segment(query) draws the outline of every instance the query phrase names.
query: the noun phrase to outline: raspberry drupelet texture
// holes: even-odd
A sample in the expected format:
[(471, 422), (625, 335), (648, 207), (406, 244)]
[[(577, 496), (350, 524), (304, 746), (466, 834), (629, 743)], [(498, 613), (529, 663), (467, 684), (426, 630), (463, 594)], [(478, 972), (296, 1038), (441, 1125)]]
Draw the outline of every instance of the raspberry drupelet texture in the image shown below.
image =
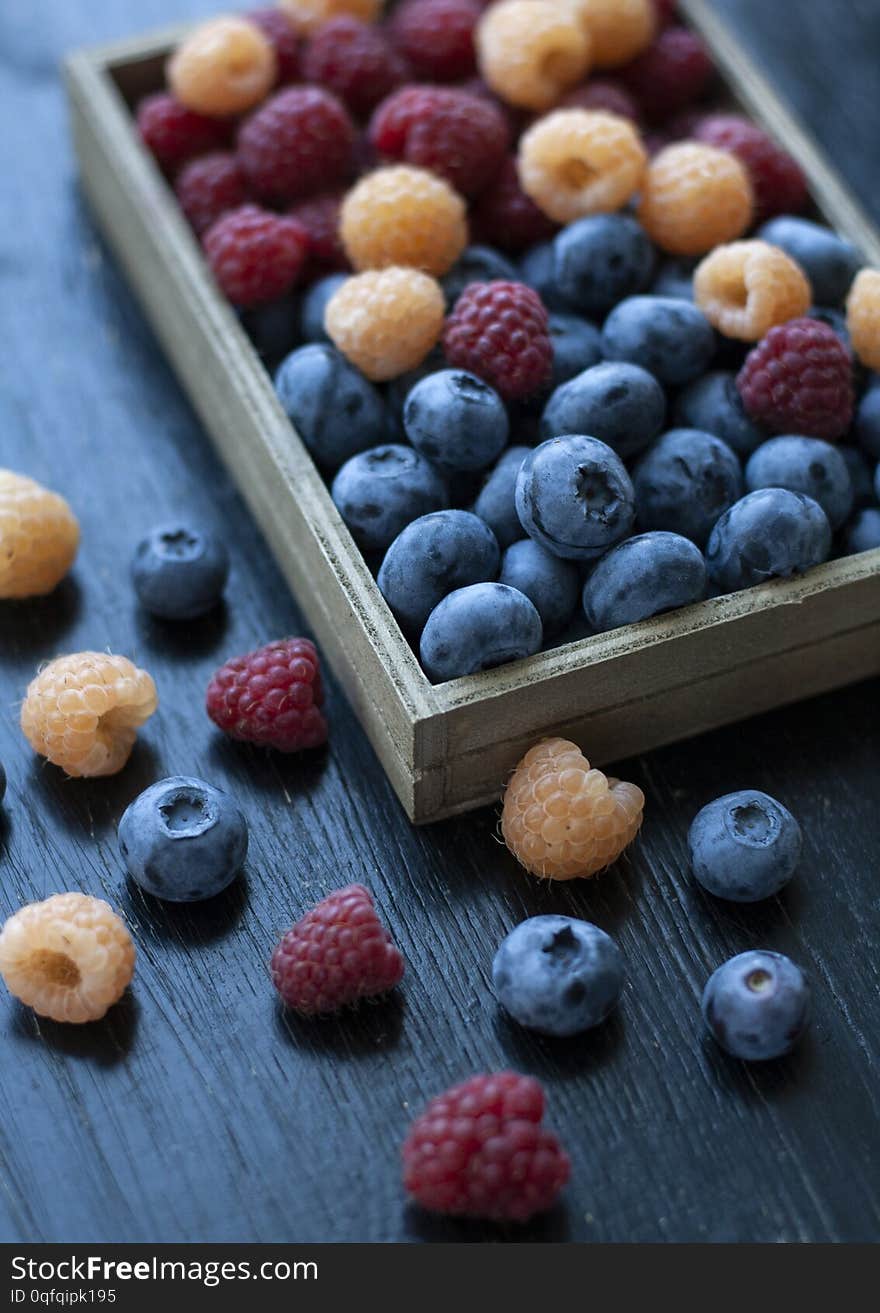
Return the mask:
[(303, 76), (306, 81), (319, 84), (336, 95), (356, 117), (363, 117), (406, 80), (408, 69), (404, 61), (392, 47), (381, 29), (348, 16), (341, 16), (319, 27), (305, 47), (302, 63)]
[(0, 973), (11, 993), (41, 1016), (57, 1021), (78, 1024), (99, 1020), (119, 1000), (132, 979), (136, 953), (131, 937), (121, 918), (103, 900), (74, 892), (55, 895), (41, 902), (26, 905), (6, 921), (0, 933)]
[(504, 797), (501, 828), (507, 848), (532, 875), (562, 880), (593, 876), (613, 863), (636, 837), (642, 821), (644, 795), (636, 785), (608, 778), (600, 771), (592, 768), (575, 743), (558, 738), (541, 741), (524, 756), (508, 783)]
[(308, 273), (317, 275), (329, 272), (346, 270), (350, 267), (342, 245), (339, 230), (340, 213), (342, 196), (337, 193), (326, 193), (300, 202), (290, 209), (290, 216), (298, 221), (306, 231), (308, 238)]
[(204, 234), (203, 245), (209, 265), (222, 291), (233, 304), (241, 308), (248, 308), (278, 300), (294, 286), (305, 261), (308, 250), (308, 233), (296, 219), (276, 214), (254, 205), (244, 205), (221, 216)]
[(590, 38), (592, 63), (595, 68), (611, 68), (629, 63), (649, 47), (655, 35), (658, 20), (651, 0), (565, 0), (573, 6), (585, 26)]
[(550, 218), (563, 225), (588, 215), (615, 211), (627, 203), (640, 186), (648, 160), (637, 131), (632, 123), (614, 114), (578, 109), (562, 109), (546, 116), (533, 125), (521, 139), (518, 158), (519, 179), (523, 189)]
[(684, 142), (668, 146), (650, 161), (644, 177), (638, 217), (651, 239), (666, 252), (677, 255), (702, 256), (716, 246), (740, 238), (750, 225), (753, 213), (753, 192), (746, 169), (733, 154), (700, 143)]
[(472, 211), (471, 220), (474, 234), (478, 239), (506, 252), (517, 254), (551, 239), (559, 228), (520, 187), (516, 158), (508, 157), (493, 182), (478, 198)]
[(532, 396), (548, 383), (552, 374), (553, 348), (547, 311), (538, 293), (523, 283), (499, 281), (469, 285), (459, 297), (445, 327), (443, 345), (447, 360), (452, 367), (469, 371), (491, 384), (506, 401), (515, 401)]
[(832, 328), (818, 320), (799, 318), (771, 329), (748, 356), (737, 378), (737, 385), (746, 413), (757, 424), (774, 434), (795, 434), (835, 441), (849, 430), (854, 408), (853, 362), (849, 351)]
[(585, 27), (572, 7), (524, 0), (502, 0), (484, 12), (477, 29), (478, 62), (481, 74), (491, 89), (510, 104), (535, 111), (545, 111), (555, 105), (563, 94), (586, 76), (590, 65), (590, 41)]
[(332, 296), (325, 311), (325, 329), (338, 350), (369, 379), (375, 382), (391, 380), (420, 365), (440, 339), (443, 329), (445, 306), (442, 289), (436, 280), (418, 270), (407, 267), (392, 267), (363, 273), (347, 280)]
[(754, 190), (756, 220), (764, 220), (777, 215), (797, 213), (804, 209), (808, 198), (807, 180), (798, 162), (756, 124), (738, 115), (712, 115), (699, 119), (692, 134), (697, 140), (734, 154), (746, 167)]
[(73, 777), (98, 777), (117, 773), (125, 766), (134, 745), (137, 731), (157, 709), (158, 699), (155, 685), (149, 674), (124, 657), (101, 652), (83, 652), (59, 657), (43, 667), (29, 686), (21, 710), (21, 729), (34, 750)]
[(201, 156), (183, 167), (175, 182), (175, 192), (181, 208), (195, 232), (201, 235), (223, 214), (244, 204), (247, 198), (245, 181), (234, 155), (224, 150)]
[(500, 108), (487, 99), (451, 87), (405, 87), (385, 101), (374, 114), (370, 127), (370, 141), (379, 155), (429, 170), (444, 179), (463, 196), (472, 197), (492, 183), (505, 160), (510, 142), (509, 124)]
[(169, 88), (181, 103), (203, 115), (230, 116), (245, 112), (262, 101), (276, 83), (278, 72), (277, 60), (273, 44), (257, 26), (243, 18), (222, 17), (200, 25), (179, 46), (169, 60), (166, 71)]
[(308, 1016), (334, 1013), (363, 999), (377, 997), (393, 989), (404, 976), (404, 959), (377, 915), (370, 892), (362, 885), (355, 884), (334, 892), (317, 904), (285, 934), (274, 951), (271, 961), (271, 972), (273, 983), (284, 1003), (298, 1013)]
[(622, 70), (620, 76), (638, 104), (644, 117), (653, 122), (662, 122), (699, 100), (707, 90), (714, 74), (714, 66), (705, 45), (696, 34), (682, 27), (669, 27), (660, 33), (655, 42), (642, 54)]
[(375, 22), (380, 15), (384, 0), (278, 0), (279, 6), (298, 33), (308, 35), (328, 21), (342, 15), (352, 16), (366, 22)]
[(300, 75), (300, 43), (298, 35), (291, 21), (281, 9), (276, 7), (247, 12), (244, 17), (258, 28), (274, 48), (276, 60), (276, 85), (286, 85), (297, 81)]
[(355, 135), (350, 117), (338, 99), (320, 88), (296, 86), (283, 90), (271, 98), (246, 120), (238, 135), (237, 152), (240, 165), (249, 185), (260, 198), (271, 202), (286, 203), (334, 188), (344, 180), (351, 166)]
[(441, 82), (452, 82), (466, 79), (474, 73), (476, 66), (474, 31), (481, 12), (480, 6), (472, 0), (408, 0), (395, 11), (390, 23), (392, 40), (418, 76), (424, 79)]
[(638, 109), (633, 98), (620, 82), (610, 79), (598, 79), (591, 79), (585, 84), (567, 93), (560, 102), (559, 108), (574, 108), (611, 113), (634, 122), (638, 121)]
[(698, 266), (693, 278), (694, 300), (715, 328), (727, 337), (755, 343), (774, 326), (806, 315), (812, 302), (812, 290), (808, 279), (798, 264), (779, 248), (758, 240), (750, 240), (717, 247)]
[(322, 710), (324, 695), (318, 654), (313, 642), (304, 638), (290, 638), (276, 641), (242, 656), (230, 659), (215, 672), (206, 691), (207, 716), (225, 733), (234, 739), (274, 748), (283, 752), (293, 752), (322, 745), (327, 740), (328, 728)]
[(880, 271), (865, 268), (857, 276), (853, 283), (846, 303), (847, 315), (847, 326), (854, 351), (860, 362), (871, 370), (880, 371)]
[(80, 537), (78, 522), (67, 502), (32, 479), (0, 468), (0, 600), (19, 599), (45, 595), (52, 591), (68, 573), (76, 556)]
[(534, 1078), (508, 1071), (475, 1076), (433, 1099), (411, 1127), (402, 1148), (404, 1186), (408, 1194), (429, 1211), (453, 1216), (522, 1222), (550, 1208), (570, 1177), (570, 1161), (555, 1135), (543, 1128), (544, 1090)]
[(189, 160), (227, 144), (230, 137), (229, 122), (197, 113), (168, 93), (160, 92), (145, 97), (139, 104), (137, 111), (137, 125), (141, 138), (163, 170), (171, 174)]
[(451, 186), (428, 171), (404, 165), (378, 169), (361, 179), (345, 198), (341, 209), (340, 229), (343, 245), (352, 264), (357, 270), (380, 269), (392, 266), (409, 266), (439, 277), (448, 272), (467, 244), (468, 234), (465, 203)]

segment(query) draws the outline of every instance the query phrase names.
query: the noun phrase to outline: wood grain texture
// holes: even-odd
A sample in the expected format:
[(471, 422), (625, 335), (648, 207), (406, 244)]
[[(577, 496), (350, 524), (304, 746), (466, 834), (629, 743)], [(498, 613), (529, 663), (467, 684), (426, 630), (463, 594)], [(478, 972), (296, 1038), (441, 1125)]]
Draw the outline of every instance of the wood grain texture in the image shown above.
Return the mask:
[[(82, 1032), (39, 1022), (7, 998), (0, 999), (0, 1237), (19, 1240), (491, 1240), (498, 1232), (426, 1219), (402, 1203), (396, 1152), (408, 1117), (443, 1086), (476, 1070), (512, 1065), (546, 1081), (551, 1121), (568, 1143), (575, 1170), (563, 1207), (511, 1238), (526, 1240), (876, 1240), (880, 1234), (877, 853), (880, 849), (880, 687), (875, 680), (619, 765), (649, 795), (645, 832), (626, 863), (596, 882), (564, 890), (529, 882), (498, 843), (493, 809), (416, 831), (409, 826), (351, 710), (334, 686), (332, 746), (304, 763), (263, 756), (219, 740), (200, 711), (206, 679), (223, 657), (303, 625), (282, 578), (92, 227), (77, 191), (56, 64), (63, 50), (180, 18), (180, 0), (46, 0), (39, 25), (27, 0), (6, 0), (0, 11), (0, 93), (6, 108), (1, 199), (0, 462), (49, 482), (70, 496), (84, 523), (84, 548), (73, 578), (50, 600), (0, 612), (0, 753), (11, 779), (0, 827), (1, 912), (65, 887), (108, 896), (129, 917), (141, 953), (133, 992), (104, 1022)], [(719, 0), (870, 205), (880, 162), (873, 124), (856, 109), (880, 99), (880, 15), (869, 1), (768, 7), (764, 0)], [(163, 702), (124, 774), (111, 781), (70, 783), (32, 759), (17, 729), (17, 705), (36, 664), (56, 651), (108, 646), (138, 659), (155, 675)], [(317, 896), (353, 877), (369, 883), (410, 964), (402, 997), (332, 1024), (297, 1024), (276, 1011), (264, 964), (277, 934)], [(120, 811), (149, 781), (171, 772), (198, 773), (236, 792), (252, 821), (247, 877), (221, 899), (189, 910), (142, 898), (123, 878), (114, 835)], [(586, 916), (619, 938), (629, 974), (620, 1014), (594, 1035), (564, 1046), (525, 1035), (499, 1017), (487, 986), (491, 956), (500, 937), (525, 915), (552, 910)], [(807, 844), (800, 874), (785, 896), (758, 907), (728, 907), (695, 890), (687, 874), (685, 831), (696, 809), (715, 795), (748, 784), (778, 795), (803, 820)], [(812, 975), (815, 1013), (807, 1043), (790, 1059), (747, 1070), (701, 1038), (697, 1002), (705, 977), (725, 956), (757, 944), (792, 954)], [(174, 514), (192, 515), (226, 535), (235, 559), (227, 609), (181, 632), (143, 618), (132, 604), (126, 559), (140, 531)], [(189, 17), (213, 12), (217, 0), (186, 0)]]

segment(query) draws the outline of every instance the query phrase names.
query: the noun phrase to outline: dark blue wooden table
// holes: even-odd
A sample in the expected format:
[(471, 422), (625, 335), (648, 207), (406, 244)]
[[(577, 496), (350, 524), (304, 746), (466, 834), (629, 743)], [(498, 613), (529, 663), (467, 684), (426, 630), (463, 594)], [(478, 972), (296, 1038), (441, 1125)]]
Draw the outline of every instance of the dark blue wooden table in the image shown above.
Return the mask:
[[(597, 881), (559, 889), (527, 880), (497, 841), (492, 809), (419, 831), (409, 827), (342, 695), (331, 686), (333, 737), (328, 751), (303, 761), (264, 756), (220, 740), (201, 711), (207, 677), (224, 657), (302, 628), (296, 606), (92, 226), (78, 190), (57, 66), (66, 49), (216, 10), (216, 0), (43, 0), (2, 0), (0, 14), (0, 462), (64, 491), (83, 521), (83, 548), (73, 577), (48, 601), (0, 608), (0, 753), (11, 782), (0, 825), (0, 911), (66, 888), (107, 896), (129, 918), (140, 954), (133, 991), (101, 1024), (75, 1030), (40, 1021), (5, 996), (0, 1001), (0, 1237), (19, 1240), (494, 1240), (498, 1232), (426, 1219), (403, 1204), (396, 1155), (407, 1121), (433, 1093), (477, 1070), (514, 1066), (547, 1082), (550, 1120), (570, 1147), (574, 1174), (563, 1205), (513, 1238), (590, 1241), (878, 1239), (878, 856), (880, 841), (880, 687), (864, 684), (620, 766), (648, 795), (645, 831), (627, 863)], [(719, 0), (719, 6), (816, 133), (864, 202), (880, 220), (880, 10), (874, 0), (816, 0), (793, 6), (757, 0)], [(156, 677), (162, 702), (125, 772), (110, 781), (72, 782), (33, 759), (17, 728), (17, 706), (37, 663), (56, 653), (90, 647), (129, 654)], [(187, 910), (145, 899), (124, 879), (114, 834), (120, 811), (149, 782), (171, 772), (201, 775), (237, 793), (252, 822), (247, 875), (224, 897)], [(305, 1024), (281, 1015), (266, 976), (266, 959), (280, 931), (324, 892), (356, 878), (369, 884), (410, 965), (401, 997), (337, 1021)], [(552, 910), (585, 916), (617, 935), (629, 980), (618, 1016), (583, 1040), (559, 1045), (530, 1036), (499, 1017), (487, 981), (498, 939), (523, 916)], [(710, 797), (746, 785), (776, 793), (803, 821), (807, 842), (801, 873), (785, 896), (756, 907), (727, 906), (701, 894), (688, 879), (685, 838), (689, 819)], [(790, 1059), (750, 1069), (727, 1059), (701, 1036), (697, 999), (708, 973), (724, 958), (753, 944), (785, 951), (806, 967), (815, 987), (815, 1019), (808, 1039)], [(199, 624), (174, 630), (138, 613), (126, 577), (131, 546), (154, 521), (191, 515), (224, 535), (235, 560), (226, 609)]]

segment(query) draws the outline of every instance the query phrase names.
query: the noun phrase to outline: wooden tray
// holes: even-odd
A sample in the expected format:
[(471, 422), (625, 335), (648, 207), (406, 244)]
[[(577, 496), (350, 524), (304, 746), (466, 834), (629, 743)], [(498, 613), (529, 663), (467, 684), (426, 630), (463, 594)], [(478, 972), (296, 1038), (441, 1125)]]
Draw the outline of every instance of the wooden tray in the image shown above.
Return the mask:
[[(137, 137), (129, 108), (140, 96), (161, 85), (164, 60), (183, 28), (71, 54), (65, 67), (82, 182), (100, 226), (125, 269), (183, 385), (241, 489), (411, 820), (421, 824), (497, 799), (509, 771), (529, 745), (544, 734), (563, 733), (578, 741), (595, 764), (620, 758), (880, 672), (880, 550), (822, 565), (800, 579), (772, 583), (569, 644), (493, 671), (433, 686), (427, 681), (351, 538), (317, 469), (276, 399), (270, 379), (235, 315), (217, 291), (173, 195)], [(732, 99), (765, 126), (802, 162), (820, 215), (863, 250), (867, 262), (880, 265), (880, 236), (816, 148), (703, 0), (682, 0), (682, 9), (709, 43)]]

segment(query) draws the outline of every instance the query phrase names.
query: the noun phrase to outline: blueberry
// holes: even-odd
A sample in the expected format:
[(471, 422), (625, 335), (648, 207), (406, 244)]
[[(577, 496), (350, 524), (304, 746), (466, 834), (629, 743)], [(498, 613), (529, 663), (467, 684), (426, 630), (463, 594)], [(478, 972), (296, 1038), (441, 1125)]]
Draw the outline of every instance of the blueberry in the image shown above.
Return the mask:
[(502, 550), (525, 535), (516, 510), (515, 497), (516, 479), (523, 460), (532, 448), (525, 446), (513, 446), (504, 451), (487, 477), (473, 505), (473, 511), (491, 527)]
[(716, 351), (715, 333), (702, 311), (690, 303), (677, 298), (648, 296), (635, 296), (622, 301), (611, 311), (603, 327), (603, 351), (608, 361), (625, 361), (645, 368), (665, 385), (683, 385), (706, 371)]
[(853, 434), (868, 457), (873, 461), (880, 461), (880, 377), (874, 374), (858, 406), (853, 428)]
[(689, 843), (691, 867), (698, 882), (713, 895), (736, 902), (753, 902), (773, 896), (789, 882), (800, 860), (802, 841), (800, 826), (788, 810), (769, 795), (756, 790), (743, 790), (716, 799), (699, 811), (690, 828)]
[(421, 516), (446, 507), (447, 493), (443, 480), (427, 459), (412, 448), (395, 444), (385, 444), (354, 456), (343, 465), (334, 478), (331, 489), (332, 499), (358, 545), (366, 552), (384, 552), (408, 523)]
[(693, 274), (696, 266), (694, 260), (686, 258), (671, 258), (664, 261), (658, 269), (651, 288), (652, 295), (660, 297), (679, 299), (687, 301), (693, 301)]
[(504, 940), (494, 956), (492, 973), (494, 989), (500, 1004), (521, 1026), (556, 1037), (570, 1037), (600, 1024), (618, 1003), (624, 982), (623, 960), (614, 940), (592, 923), (561, 915), (540, 915), (520, 923)]
[(784, 955), (764, 950), (752, 950), (740, 954), (724, 963), (709, 978), (702, 995), (702, 1012), (707, 1028), (717, 1043), (732, 1056), (747, 1061), (766, 1060), (783, 1056), (792, 1049), (805, 1030), (809, 1017), (810, 995), (809, 986), (801, 969)]
[(725, 442), (740, 458), (749, 455), (764, 439), (765, 435), (746, 415), (736, 384), (736, 375), (728, 371), (713, 371), (690, 383), (679, 393), (674, 406), (673, 416), (676, 427), (698, 429), (712, 434)]
[(584, 613), (594, 632), (606, 631), (703, 600), (706, 592), (706, 566), (701, 550), (689, 539), (671, 532), (649, 532), (629, 538), (602, 557), (588, 577), (583, 590)]
[(634, 495), (631, 480), (619, 456), (606, 444), (591, 436), (567, 435), (544, 442), (526, 457), (517, 476), (516, 503), (519, 518), (528, 535), (555, 555), (574, 560), (593, 560), (630, 533), (634, 517)]
[(571, 224), (558, 234), (554, 242), (554, 283), (564, 298), (581, 313), (589, 317), (604, 317), (618, 302), (643, 290), (650, 280), (654, 265), (654, 249), (644, 230), (634, 217), (626, 214), (602, 214), (583, 218)]
[(787, 577), (804, 571), (826, 560), (830, 552), (832, 537), (831, 527), (823, 510), (812, 498), (783, 489), (771, 488), (749, 493), (722, 515), (711, 534), (706, 551), (710, 582), (721, 592), (733, 592), (778, 576)]
[(845, 547), (847, 554), (855, 554), (880, 548), (880, 507), (869, 506), (862, 509), (857, 513), (846, 527), (844, 534)]
[(553, 350), (553, 363), (551, 387), (556, 388), (586, 370), (602, 361), (601, 332), (595, 325), (586, 320), (573, 315), (555, 312), (549, 315), (549, 329)]
[(490, 528), (476, 514), (454, 509), (434, 512), (416, 519), (401, 532), (388, 549), (378, 575), (378, 586), (403, 629), (412, 634), (420, 633), (432, 611), (447, 594), (466, 585), (495, 579), (499, 571), (500, 553), (497, 541)]
[(120, 820), (118, 831), (120, 850), (131, 878), (148, 893), (171, 902), (193, 902), (212, 897), (226, 888), (240, 871), (248, 849), (248, 826), (242, 811), (229, 795), (199, 779), (176, 775), (153, 784), (130, 804)]
[(852, 483), (846, 461), (837, 448), (820, 439), (791, 435), (773, 437), (762, 444), (749, 459), (745, 472), (745, 480), (748, 491), (772, 487), (784, 488), (811, 496), (824, 510), (833, 529), (839, 528), (852, 512), (854, 497)]
[(519, 276), (521, 280), (536, 290), (549, 311), (558, 311), (562, 313), (577, 313), (576, 308), (566, 299), (557, 286), (555, 278), (555, 250), (553, 241), (534, 246), (522, 257), (519, 267)]
[(300, 333), (304, 342), (329, 343), (330, 339), (324, 325), (325, 310), (329, 301), (341, 285), (347, 281), (348, 275), (340, 272), (320, 278), (307, 290), (302, 299), (300, 311)]
[(509, 433), (509, 420), (503, 401), (491, 386), (472, 374), (461, 370), (445, 369), (426, 376), (413, 387), (406, 400), (403, 413), (404, 430), (412, 445), (427, 458), (448, 470), (472, 470), (484, 468), (494, 462), (507, 444)]
[(764, 224), (757, 233), (758, 238), (781, 248), (797, 262), (808, 276), (816, 302), (823, 307), (837, 307), (844, 301), (854, 277), (862, 266), (863, 260), (854, 246), (840, 237), (828, 228), (805, 219), (793, 216), (780, 216)]
[(831, 307), (812, 306), (806, 317), (819, 321), (832, 329), (848, 350), (852, 351), (851, 337), (847, 325), (846, 315), (842, 310)]
[(514, 264), (506, 257), (491, 247), (480, 245), (474, 245), (466, 248), (455, 264), (442, 280), (441, 284), (447, 306), (450, 310), (466, 287), (477, 282), (500, 281), (519, 281), (519, 274)]
[(556, 389), (545, 406), (540, 425), (540, 436), (544, 440), (570, 433), (588, 434), (606, 443), (625, 459), (644, 449), (660, 432), (665, 418), (666, 402), (664, 391), (652, 375), (638, 366), (624, 363), (602, 363), (590, 368)]
[(267, 365), (273, 367), (297, 346), (300, 339), (300, 304), (297, 297), (289, 296), (280, 300), (240, 312), (240, 319), (257, 352)]
[(859, 448), (847, 445), (840, 445), (836, 448), (845, 461), (849, 472), (853, 493), (853, 504), (856, 509), (872, 505), (875, 500), (873, 473), (867, 459)]
[(422, 633), (420, 645), (421, 662), (430, 679), (436, 683), (482, 671), (535, 654), (542, 646), (542, 628), (539, 614), (530, 600), (516, 589), (499, 583), (485, 582), (461, 588), (447, 595), (431, 613)]
[(148, 612), (163, 619), (184, 620), (201, 616), (215, 606), (222, 595), (229, 574), (229, 556), (223, 543), (213, 534), (176, 522), (154, 528), (137, 545), (131, 564), (131, 577), (138, 600)]
[(576, 565), (549, 552), (530, 538), (524, 538), (511, 544), (503, 554), (499, 581), (519, 590), (531, 600), (540, 615), (545, 639), (562, 631), (571, 621), (577, 607), (580, 589), (580, 574)]
[(391, 424), (396, 425), (402, 430), (404, 405), (411, 390), (422, 379), (445, 368), (447, 364), (441, 347), (435, 347), (420, 365), (392, 380), (385, 386), (385, 398)]
[(387, 418), (382, 397), (376, 388), (330, 344), (312, 343), (295, 351), (284, 360), (276, 374), (275, 385), (280, 402), (303, 441), (319, 465), (331, 471), (356, 454), (384, 441), (387, 436)]
[(638, 522), (641, 529), (666, 529), (682, 534), (703, 548), (719, 517), (743, 494), (743, 480), (739, 461), (727, 444), (709, 433), (692, 429), (672, 429), (660, 437), (639, 461), (633, 476)]

